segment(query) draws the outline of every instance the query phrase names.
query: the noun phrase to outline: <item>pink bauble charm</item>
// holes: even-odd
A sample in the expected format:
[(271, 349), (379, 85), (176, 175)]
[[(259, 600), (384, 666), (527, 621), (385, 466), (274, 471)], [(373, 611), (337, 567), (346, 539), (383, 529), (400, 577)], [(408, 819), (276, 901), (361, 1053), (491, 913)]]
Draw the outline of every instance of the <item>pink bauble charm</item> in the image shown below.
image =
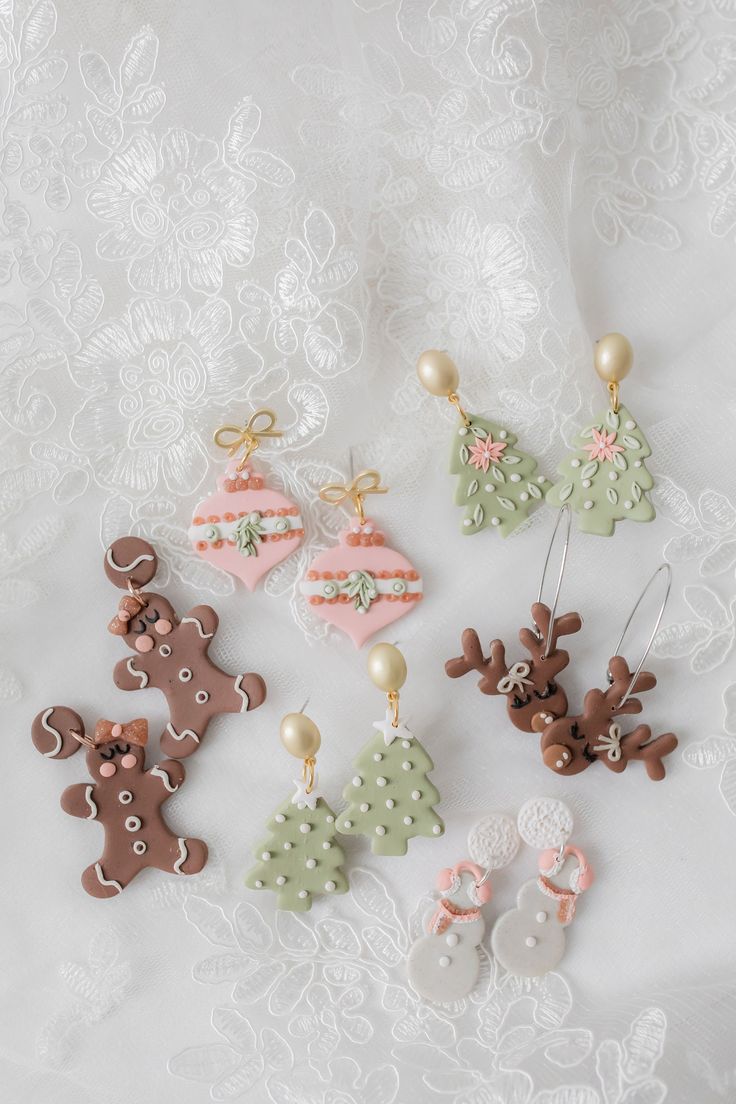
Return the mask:
[(361, 647), (368, 638), (413, 609), (422, 596), (422, 579), (408, 560), (385, 544), (384, 534), (376, 529), (369, 518), (361, 524), (356, 517), (340, 534), (338, 545), (319, 554), (312, 563), (299, 588), (316, 615), (346, 633), (357, 647)]
[(256, 473), (247, 465), (238, 473), (236, 462), (230, 462), (224, 476), (218, 479), (218, 490), (199, 503), (195, 510), (189, 534), (194, 549), (203, 559), (239, 578), (252, 591), (262, 576), (283, 560), (298, 547), (305, 535), (299, 508), (281, 493), (265, 486), (263, 476)]

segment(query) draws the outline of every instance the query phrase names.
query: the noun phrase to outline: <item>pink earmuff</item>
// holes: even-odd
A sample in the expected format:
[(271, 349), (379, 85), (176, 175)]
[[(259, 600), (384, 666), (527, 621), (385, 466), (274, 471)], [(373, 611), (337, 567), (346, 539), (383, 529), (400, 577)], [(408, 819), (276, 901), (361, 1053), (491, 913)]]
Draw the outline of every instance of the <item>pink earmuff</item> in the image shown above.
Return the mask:
[(592, 867), (588, 864), (583, 852), (571, 845), (564, 847), (560, 857), (560, 852), (554, 848), (547, 849), (540, 854), (538, 866), (539, 873), (546, 876), (553, 876), (558, 873), (564, 863), (565, 858), (572, 856), (578, 860), (578, 868), (571, 874), (570, 887), (575, 893), (583, 892), (591, 886), (594, 880), (594, 873)]
[(436, 880), (436, 888), (442, 893), (455, 893), (461, 888), (461, 877), (464, 872), (473, 876), (474, 881), (468, 889), (468, 895), (471, 901), (478, 905), (486, 904), (492, 898), (492, 887), (489, 879), (484, 880), (485, 872), (479, 865), (466, 860), (462, 860), (451, 868), (445, 868), (440, 871)]

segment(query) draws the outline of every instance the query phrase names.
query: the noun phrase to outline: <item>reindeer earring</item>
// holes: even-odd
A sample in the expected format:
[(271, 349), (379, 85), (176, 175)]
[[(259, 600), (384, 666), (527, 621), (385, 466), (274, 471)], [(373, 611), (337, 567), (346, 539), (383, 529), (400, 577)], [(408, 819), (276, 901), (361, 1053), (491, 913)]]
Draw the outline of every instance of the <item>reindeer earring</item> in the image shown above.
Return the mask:
[(335, 814), (319, 793), (316, 770), (316, 755), (321, 743), (320, 732), (312, 720), (301, 712), (285, 715), (280, 726), (280, 737), (283, 745), (290, 754), (303, 761), (302, 779), (295, 780), (295, 794), (281, 805), (267, 825), (271, 835), (256, 848), (257, 864), (246, 877), (246, 885), (253, 890), (269, 889), (278, 893), (276, 908), (292, 911), (310, 910), (315, 895), (343, 893), (349, 889), (347, 879), (341, 868), (344, 861), (344, 853), (336, 841)]
[(505, 537), (515, 530), (542, 501), (550, 483), (545, 477), (535, 475), (538, 463), (531, 456), (515, 448), (517, 438), (500, 424), (466, 413), (458, 398), (459, 374), (456, 365), (444, 351), (428, 349), (418, 358), (417, 371), (420, 382), (431, 395), (445, 398), (457, 409), (461, 425), (454, 431), (450, 470), (460, 479), (455, 494), (455, 504), (466, 507), (461, 532), (471, 535), (489, 526), (494, 527)]
[[(263, 476), (254, 471), (249, 461), (262, 439), (281, 437), (282, 431), (275, 429), (276, 416), (271, 410), (264, 408), (256, 411), (244, 427), (229, 425), (220, 427), (214, 435), (215, 444), (226, 449), (231, 459), (217, 483), (218, 490), (197, 504), (188, 534), (195, 550), (204, 560), (238, 577), (252, 591), (262, 576), (296, 550), (305, 534), (299, 508), (281, 493), (265, 486)], [(243, 455), (235, 459), (242, 448)]]
[[(558, 774), (574, 776), (598, 761), (615, 773), (621, 773), (630, 761), (641, 760), (650, 779), (657, 781), (665, 777), (664, 758), (676, 748), (678, 742), (674, 733), (666, 733), (652, 739), (649, 725), (639, 725), (631, 732), (622, 734), (620, 725), (614, 720), (616, 716), (641, 713), (641, 701), (632, 695), (652, 689), (657, 683), (655, 675), (642, 669), (660, 624), (670, 591), (671, 571), (669, 564), (662, 564), (648, 581), (627, 620), (608, 666), (607, 677), (609, 686), (606, 690), (592, 689), (585, 695), (582, 715), (541, 718), (547, 723), (542, 732), (541, 747), (544, 763)], [(665, 579), (665, 592), (648, 642), (633, 675), (622, 653), (622, 645), (633, 620), (646, 594), (662, 573)]]
[(372, 469), (358, 474), (349, 485), (331, 484), (322, 487), (318, 496), (332, 506), (351, 500), (355, 509), (355, 517), (349, 526), (340, 533), (338, 545), (321, 553), (312, 561), (300, 588), (316, 615), (346, 633), (358, 649), (370, 637), (412, 609), (423, 594), (422, 579), (409, 561), (386, 544), (384, 535), (364, 513), (364, 499), (368, 494), (386, 494), (387, 488), (380, 485), (380, 474)]
[(644, 462), (652, 453), (641, 430), (626, 407), (619, 404), (619, 384), (629, 374), (633, 361), (633, 351), (627, 339), (622, 334), (610, 333), (597, 342), (594, 354), (595, 371), (607, 385), (611, 408), (580, 433), (575, 442), (577, 451), (563, 461), (559, 469), (562, 477), (547, 491), (546, 498), (550, 505), (560, 507), (567, 503), (578, 513), (578, 526), (584, 532), (608, 536), (613, 534), (616, 522), (625, 519), (643, 522), (653, 520), (655, 509), (645, 493), (653, 487), (653, 480)]
[[(508, 716), (515, 727), (525, 732), (540, 731), (550, 716), (564, 715), (567, 710), (567, 697), (555, 678), (569, 663), (569, 653), (556, 647), (559, 638), (579, 631), (582, 625), (580, 614), (573, 612), (555, 617), (569, 547), (570, 513), (565, 508), (556, 521), (544, 565), (536, 602), (530, 607), (534, 628), (523, 627), (519, 632), (520, 643), (529, 654), (529, 659), (508, 664), (503, 641), (496, 639), (491, 642), (489, 658), (484, 656), (477, 632), (467, 628), (462, 635), (463, 655), (446, 661), (445, 668), (447, 675), (455, 679), (475, 670), (481, 675), (478, 686), (483, 694), (506, 696)], [(551, 608), (541, 602), (553, 547), (563, 516), (565, 525), (563, 549), (556, 588)], [(539, 718), (540, 712), (544, 717), (544, 723)]]
[(399, 692), (407, 678), (406, 661), (397, 647), (387, 643), (375, 644), (368, 654), (368, 672), (373, 683), (387, 695), (388, 704), (384, 719), (374, 722), (375, 735), (364, 747), (355, 761), (356, 774), (342, 793), (349, 806), (339, 815), (337, 828), (342, 834), (366, 834), (375, 854), (399, 856), (406, 853), (408, 841), (415, 836), (441, 836), (444, 831), (444, 824), (433, 808), (441, 796), (427, 777), (434, 765), (426, 750), (407, 728), (399, 713)]
[(517, 823), (521, 837), (531, 846), (541, 850), (538, 863), (539, 876), (523, 885), (518, 895), (516, 907), (498, 917), (491, 934), (491, 947), (495, 960), (512, 975), (527, 977), (540, 977), (557, 967), (564, 954), (566, 942), (566, 929), (575, 917), (578, 896), (593, 884), (594, 874), (583, 853), (567, 843), (572, 831), (573, 819), (569, 809), (562, 802), (547, 798), (537, 798), (527, 802), (520, 810)]

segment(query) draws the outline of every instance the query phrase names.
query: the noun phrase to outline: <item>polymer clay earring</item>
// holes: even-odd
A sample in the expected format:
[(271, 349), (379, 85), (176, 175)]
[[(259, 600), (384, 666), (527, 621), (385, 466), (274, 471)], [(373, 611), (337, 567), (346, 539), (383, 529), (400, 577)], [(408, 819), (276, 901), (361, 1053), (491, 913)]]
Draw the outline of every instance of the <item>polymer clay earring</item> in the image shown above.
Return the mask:
[(441, 797), (427, 776), (435, 765), (425, 749), (409, 730), (399, 711), (399, 693), (407, 677), (406, 661), (397, 647), (387, 643), (378, 643), (368, 653), (368, 671), (373, 684), (386, 693), (388, 705), (383, 719), (374, 723), (375, 735), (363, 748), (354, 762), (356, 773), (342, 794), (349, 805), (338, 816), (337, 829), (343, 834), (368, 836), (374, 854), (398, 856), (406, 853), (408, 841), (415, 836), (442, 836), (445, 825), (433, 808)]
[(260, 706), (266, 698), (266, 684), (259, 674), (249, 673), (233, 676), (221, 670), (207, 654), (218, 628), (219, 618), (214, 609), (206, 605), (197, 605), (180, 619), (166, 598), (143, 588), (154, 579), (158, 560), (153, 547), (143, 539), (128, 536), (115, 541), (105, 552), (104, 569), (109, 580), (126, 593), (119, 603), (117, 613), (108, 626), (109, 631), (123, 640), (133, 654), (118, 661), (113, 672), (114, 685), (123, 690), (158, 689), (165, 695), (171, 716), (161, 737), (161, 751), (175, 758), (184, 758), (197, 751), (211, 719), (219, 713), (244, 713)]
[[(567, 698), (556, 677), (569, 663), (568, 651), (556, 648), (560, 637), (577, 633), (583, 624), (579, 613), (571, 612), (555, 617), (569, 545), (570, 512), (565, 508), (558, 517), (547, 552), (536, 601), (531, 605), (532, 628), (524, 627), (519, 630), (519, 641), (529, 657), (508, 662), (504, 643), (498, 639), (491, 641), (488, 656), (484, 656), (478, 634), (472, 627), (465, 630), (461, 638), (463, 655), (446, 661), (445, 668), (448, 677), (457, 678), (474, 671), (482, 675), (477, 686), (483, 694), (505, 696), (508, 716), (514, 726), (524, 732), (540, 731), (538, 715), (543, 710), (546, 724), (549, 717), (565, 715), (568, 705)], [(564, 520), (564, 542), (556, 588), (551, 608), (542, 602), (550, 559), (560, 524)]]
[(370, 637), (413, 609), (423, 595), (422, 579), (409, 560), (386, 544), (385, 535), (364, 512), (364, 499), (368, 494), (385, 494), (388, 488), (381, 486), (379, 472), (365, 469), (348, 484), (327, 484), (320, 489), (319, 498), (333, 506), (352, 500), (356, 515), (339, 536), (339, 544), (316, 555), (299, 587), (316, 615), (347, 634), (358, 649)]
[(185, 772), (180, 762), (166, 760), (146, 770), (145, 747), (148, 737), (148, 722), (141, 718), (125, 723), (98, 720), (92, 735), (86, 734), (81, 717), (70, 708), (55, 706), (39, 712), (32, 725), (32, 741), (37, 750), (48, 759), (67, 759), (84, 746), (91, 781), (71, 785), (61, 794), (61, 806), (66, 813), (82, 819), (97, 821), (104, 828), (104, 845), (100, 859), (86, 868), (81, 876), (82, 886), (92, 897), (109, 898), (119, 895), (139, 872), (148, 867), (179, 875), (195, 874), (203, 869), (209, 851), (201, 839), (177, 837), (163, 818), (162, 805), (184, 784)]
[(595, 876), (582, 851), (567, 842), (572, 831), (573, 821), (571, 812), (562, 802), (547, 798), (537, 798), (525, 803), (518, 815), (518, 831), (525, 842), (541, 851), (538, 862), (538, 877), (525, 883), (518, 894), (516, 907), (498, 917), (491, 934), (491, 950), (498, 964), (512, 975), (524, 977), (540, 977), (555, 969), (563, 958), (566, 944), (566, 929), (574, 918), (579, 895), (592, 885)]
[(418, 358), (417, 371), (420, 382), (433, 395), (445, 398), (456, 408), (461, 423), (453, 432), (450, 471), (459, 478), (455, 494), (455, 503), (465, 508), (461, 531), (470, 536), (489, 526), (495, 528), (505, 537), (515, 530), (542, 501), (550, 484), (546, 477), (536, 475), (537, 463), (530, 455), (516, 448), (517, 437), (500, 424), (466, 412), (461, 405), (457, 392), (459, 385), (458, 369), (445, 351), (427, 350)]
[(627, 339), (621, 334), (611, 332), (596, 342), (594, 354), (595, 371), (608, 387), (610, 408), (583, 430), (575, 440), (576, 450), (563, 461), (559, 469), (561, 477), (547, 492), (546, 501), (553, 506), (570, 505), (578, 516), (578, 526), (584, 532), (608, 536), (613, 534), (616, 522), (626, 519), (643, 522), (654, 519), (655, 510), (646, 493), (653, 487), (653, 480), (645, 464), (651, 450), (639, 426), (627, 408), (619, 403), (619, 384), (629, 374), (633, 361), (633, 351)]
[[(678, 741), (674, 733), (666, 733), (652, 739), (649, 725), (639, 725), (628, 733), (622, 733), (620, 724), (614, 719), (619, 716), (640, 713), (643, 705), (635, 695), (656, 687), (656, 677), (643, 669), (663, 615), (671, 585), (671, 567), (666, 563), (659, 566), (644, 588), (627, 620), (607, 669), (608, 688), (604, 690), (592, 689), (585, 694), (582, 714), (555, 718), (541, 713), (536, 720), (542, 725), (541, 748), (544, 763), (557, 774), (572, 775), (582, 772), (598, 761), (616, 774), (623, 772), (629, 762), (641, 760), (650, 779), (657, 781), (665, 777), (664, 758), (676, 749)], [(633, 673), (622, 653), (624, 639), (645, 596), (660, 575), (665, 579), (665, 591), (649, 640)]]
[(310, 909), (315, 896), (345, 893), (348, 889), (348, 881), (341, 868), (344, 861), (344, 853), (336, 841), (335, 814), (319, 792), (316, 768), (316, 755), (321, 743), (320, 731), (311, 719), (301, 712), (285, 715), (280, 726), (280, 740), (288, 753), (303, 761), (302, 776), (294, 781), (295, 791), (277, 810), (267, 824), (270, 836), (254, 850), (258, 861), (246, 878), (246, 885), (253, 890), (269, 889), (277, 893), (277, 908), (290, 911), (305, 911)]
[(217, 480), (217, 490), (199, 503), (195, 509), (189, 533), (193, 548), (201, 558), (237, 577), (252, 591), (262, 576), (296, 550), (305, 535), (299, 508), (283, 494), (267, 486), (263, 475), (253, 469), (249, 459), (264, 439), (282, 437), (282, 431), (275, 429), (276, 417), (273, 411), (263, 407), (255, 412), (244, 427), (229, 425), (220, 427), (214, 435), (215, 444), (226, 449), (231, 458), (223, 475)]

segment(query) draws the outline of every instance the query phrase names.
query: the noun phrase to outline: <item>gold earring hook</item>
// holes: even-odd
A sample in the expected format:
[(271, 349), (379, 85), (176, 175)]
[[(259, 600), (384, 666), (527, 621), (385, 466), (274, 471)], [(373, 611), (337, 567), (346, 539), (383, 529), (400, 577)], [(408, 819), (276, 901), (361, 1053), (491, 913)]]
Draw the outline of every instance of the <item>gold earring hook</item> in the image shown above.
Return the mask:
[(363, 505), (365, 496), (372, 493), (381, 494), (387, 493), (388, 488), (381, 485), (379, 472), (372, 469), (361, 471), (349, 484), (334, 483), (323, 486), (319, 492), (319, 496), (322, 501), (332, 505), (339, 505), (349, 498), (352, 502), (361, 525), (366, 521)]
[[(283, 436), (283, 431), (274, 428), (276, 421), (276, 415), (270, 408), (260, 408), (253, 413), (245, 426), (227, 425), (222, 426), (214, 433), (214, 440), (215, 444), (227, 450), (229, 456), (234, 457), (243, 447), (244, 453), (236, 468), (237, 473), (242, 471), (251, 455), (259, 446), (261, 438), (275, 438)], [(259, 420), (263, 423), (259, 428)]]
[(311, 794), (314, 788), (315, 780), (316, 759), (312, 756), (303, 760), (302, 782), (307, 782), (306, 793)]

